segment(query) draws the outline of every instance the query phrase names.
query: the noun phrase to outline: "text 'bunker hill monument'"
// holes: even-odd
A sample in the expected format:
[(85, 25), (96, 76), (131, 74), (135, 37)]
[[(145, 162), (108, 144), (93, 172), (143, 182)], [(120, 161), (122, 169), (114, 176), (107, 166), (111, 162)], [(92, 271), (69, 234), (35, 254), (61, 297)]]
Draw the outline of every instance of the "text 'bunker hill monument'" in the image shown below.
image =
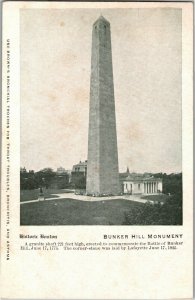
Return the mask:
[(116, 128), (115, 106), (112, 62), (110, 23), (102, 16), (100, 16), (98, 20), (93, 24), (92, 41), (91, 71), (90, 94), (89, 124), (88, 143), (88, 154), (87, 179), (86, 194), (99, 196), (105, 194), (116, 195), (120, 193), (118, 162), (117, 139)]

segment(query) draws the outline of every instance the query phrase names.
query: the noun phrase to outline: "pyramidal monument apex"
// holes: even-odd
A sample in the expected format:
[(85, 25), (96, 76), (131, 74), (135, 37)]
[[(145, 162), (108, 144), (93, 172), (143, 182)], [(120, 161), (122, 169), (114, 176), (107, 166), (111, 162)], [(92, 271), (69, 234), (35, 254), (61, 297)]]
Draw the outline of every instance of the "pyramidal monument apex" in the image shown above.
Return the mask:
[(91, 76), (90, 87), (90, 97), (89, 120), (88, 145), (87, 181), (86, 192), (89, 195), (99, 196), (104, 195), (115, 195), (120, 194), (120, 189), (118, 163), (117, 137), (116, 132), (115, 102), (114, 97), (114, 91), (113, 74), (112, 61), (111, 40), (110, 23), (101, 15), (93, 25), (92, 36)]

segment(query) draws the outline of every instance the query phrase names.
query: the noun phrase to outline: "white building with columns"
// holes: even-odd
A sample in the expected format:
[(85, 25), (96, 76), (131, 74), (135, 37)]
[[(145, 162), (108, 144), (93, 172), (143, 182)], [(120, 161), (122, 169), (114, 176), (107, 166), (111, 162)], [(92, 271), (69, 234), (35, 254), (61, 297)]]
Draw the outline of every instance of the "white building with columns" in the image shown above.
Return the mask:
[(125, 194), (157, 194), (162, 193), (162, 179), (153, 177), (154, 176), (147, 177), (143, 175), (135, 175), (129, 174), (129, 176), (128, 176), (122, 180), (123, 192)]

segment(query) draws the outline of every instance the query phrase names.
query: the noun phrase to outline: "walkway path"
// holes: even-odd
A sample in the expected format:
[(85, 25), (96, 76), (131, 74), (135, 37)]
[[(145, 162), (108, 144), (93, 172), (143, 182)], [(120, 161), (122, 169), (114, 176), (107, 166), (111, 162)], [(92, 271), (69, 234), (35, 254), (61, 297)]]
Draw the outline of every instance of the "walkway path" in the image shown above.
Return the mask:
[(58, 194), (51, 198), (46, 198), (45, 200), (41, 200), (35, 199), (37, 200), (32, 200), (20, 202), (21, 205), (30, 203), (39, 202), (56, 200), (65, 199), (71, 199), (76, 200), (93, 202), (97, 201), (112, 200), (118, 199), (129, 200), (138, 202), (145, 203), (149, 200), (145, 199), (141, 199), (141, 195), (122, 195), (118, 196), (100, 197), (94, 197), (82, 195), (76, 195), (73, 193), (64, 193), (62, 194)]

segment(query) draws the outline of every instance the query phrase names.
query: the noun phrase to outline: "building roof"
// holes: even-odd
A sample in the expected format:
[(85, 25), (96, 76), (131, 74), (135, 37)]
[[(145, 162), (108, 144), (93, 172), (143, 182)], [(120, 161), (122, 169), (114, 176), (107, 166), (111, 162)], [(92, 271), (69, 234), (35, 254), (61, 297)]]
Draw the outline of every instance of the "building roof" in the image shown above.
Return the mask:
[(73, 165), (73, 168), (71, 169), (73, 169), (77, 167), (87, 167), (87, 160), (86, 159), (83, 163), (81, 160), (78, 164)]
[(83, 162), (81, 161), (77, 164), (73, 165), (73, 166), (86, 165), (87, 165), (87, 160)]
[(153, 176), (149, 176), (151, 177), (147, 176), (134, 174), (131, 174), (129, 175), (125, 178), (121, 179), (124, 181), (137, 181), (141, 182), (146, 181), (162, 181), (162, 179), (160, 178), (156, 178)]

